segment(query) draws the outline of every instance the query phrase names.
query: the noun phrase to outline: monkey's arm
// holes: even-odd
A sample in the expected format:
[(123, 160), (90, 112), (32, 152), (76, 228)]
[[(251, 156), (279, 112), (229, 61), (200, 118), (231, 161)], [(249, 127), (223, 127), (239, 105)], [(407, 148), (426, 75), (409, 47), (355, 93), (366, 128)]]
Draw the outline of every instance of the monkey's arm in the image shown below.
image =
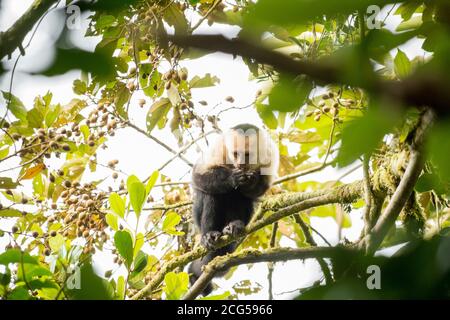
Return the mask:
[(195, 165), (193, 171), (192, 179), (194, 188), (195, 188), (209, 194), (220, 194), (226, 193), (232, 191), (235, 187), (235, 183), (231, 168), (223, 166), (217, 166), (205, 168), (204, 167)]

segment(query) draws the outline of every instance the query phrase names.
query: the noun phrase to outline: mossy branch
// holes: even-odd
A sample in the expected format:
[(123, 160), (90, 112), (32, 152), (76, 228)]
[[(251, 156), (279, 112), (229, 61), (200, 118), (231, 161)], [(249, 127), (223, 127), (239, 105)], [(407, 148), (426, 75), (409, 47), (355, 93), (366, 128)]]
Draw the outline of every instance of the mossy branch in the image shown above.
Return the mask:
[(408, 164), (404, 173), (388, 205), (369, 234), (364, 237), (360, 243), (360, 247), (365, 247), (367, 254), (372, 254), (379, 246), (390, 229), (394, 224), (413, 191), (415, 185), (422, 171), (424, 164), (423, 143), (427, 132), (431, 126), (435, 116), (433, 110), (429, 109), (424, 112), (415, 133), (414, 140), (411, 146), (411, 150)]
[(256, 249), (245, 249), (241, 251), (222, 256), (217, 257), (205, 266), (202, 274), (196, 282), (190, 289), (187, 294), (183, 297), (183, 300), (189, 300), (194, 299), (201, 293), (205, 286), (209, 283), (216, 273), (238, 265), (244, 264), (264, 262), (274, 262), (301, 259), (316, 259), (331, 258), (335, 257), (344, 251), (348, 251), (352, 250), (339, 247), (310, 247), (308, 248), (271, 248), (264, 251), (260, 251)]
[[(251, 223), (246, 227), (245, 236), (290, 215), (315, 207), (327, 204), (336, 203), (352, 203), (362, 195), (362, 183), (360, 181), (350, 184), (319, 192), (314, 192), (294, 193), (289, 196), (285, 194), (278, 196), (270, 197), (261, 203), (263, 208), (282, 208), (269, 215)], [(159, 286), (164, 278), (165, 274), (179, 267), (183, 267), (190, 262), (202, 257), (209, 251), (205, 248), (199, 245), (191, 251), (177, 257), (164, 264), (147, 285), (134, 295), (131, 299), (135, 300), (143, 297), (147, 292), (151, 292)], [(217, 244), (218, 249), (238, 239), (227, 236), (223, 236)], [(282, 199), (286, 199), (285, 207), (283, 207)], [(295, 199), (301, 202), (292, 204)]]
[[(269, 197), (263, 200), (259, 209), (261, 214), (246, 227), (244, 236), (276, 222), (285, 217), (319, 206), (336, 203), (353, 203), (358, 199), (364, 197), (367, 183), (362, 180), (325, 190), (306, 192), (281, 194)], [(387, 208), (367, 237), (362, 239), (361, 243), (368, 243), (369, 253), (375, 250), (380, 244), (389, 229), (394, 223), (405, 203), (411, 193), (423, 166), (422, 146), (425, 132), (430, 125), (434, 116), (433, 112), (428, 110), (423, 116), (417, 131), (411, 151), (409, 163), (395, 191)], [(265, 261), (282, 261), (289, 259), (310, 257), (315, 258), (329, 257), (328, 255), (320, 256), (319, 252), (328, 252), (337, 248), (329, 248), (312, 247), (304, 249), (297, 249), (275, 248), (268, 252), (263, 253), (254, 249), (245, 250), (221, 257), (217, 263), (219, 267), (224, 265), (228, 267), (240, 264)], [(204, 256), (209, 251), (201, 246), (196, 246), (193, 250), (173, 259), (162, 266), (148, 284), (132, 297), (132, 299), (139, 299), (159, 286), (163, 280), (166, 273)], [(376, 170), (371, 178), (370, 185), (374, 194), (383, 198), (391, 190), (393, 186), (386, 186), (385, 182), (391, 183), (400, 177), (392, 177), (395, 173), (388, 170)], [(238, 239), (223, 235), (216, 247), (222, 247)], [(215, 273), (209, 272), (199, 278), (197, 282), (210, 280)], [(374, 208), (379, 212), (382, 204), (378, 203)], [(201, 291), (200, 286), (193, 289)], [(307, 256), (313, 252), (313, 256)], [(190, 296), (194, 296), (191, 292)]]

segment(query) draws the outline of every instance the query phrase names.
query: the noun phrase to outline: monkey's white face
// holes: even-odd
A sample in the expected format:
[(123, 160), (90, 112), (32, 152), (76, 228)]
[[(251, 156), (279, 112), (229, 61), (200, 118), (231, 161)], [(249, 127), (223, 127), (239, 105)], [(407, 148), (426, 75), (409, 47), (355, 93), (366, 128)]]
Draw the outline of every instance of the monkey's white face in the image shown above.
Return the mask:
[(273, 142), (267, 132), (260, 130), (259, 131), (250, 129), (245, 131), (233, 129), (221, 135), (208, 149), (197, 162), (197, 172), (206, 172), (210, 167), (227, 165), (231, 165), (236, 168), (241, 168), (247, 170), (256, 169), (260, 170), (260, 174), (275, 176), (278, 169), (278, 151), (277, 147)]
[(259, 141), (257, 132), (249, 130), (245, 132), (237, 131), (233, 130), (227, 135), (225, 143), (227, 152), (227, 159), (234, 167), (239, 168), (247, 168), (256, 167), (259, 162), (259, 149), (260, 147), (258, 143)]

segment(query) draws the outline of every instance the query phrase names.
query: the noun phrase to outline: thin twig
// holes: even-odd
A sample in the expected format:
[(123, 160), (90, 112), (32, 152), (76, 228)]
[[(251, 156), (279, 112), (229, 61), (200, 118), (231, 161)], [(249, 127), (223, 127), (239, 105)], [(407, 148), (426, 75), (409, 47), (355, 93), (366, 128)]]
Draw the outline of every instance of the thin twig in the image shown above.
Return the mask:
[[(144, 130), (135, 125), (129, 121), (125, 120), (124, 119), (125, 124), (132, 128), (138, 132), (144, 135), (152, 140), (173, 154), (177, 154), (177, 151), (176, 151), (166, 144), (152, 135), (148, 133)], [(193, 165), (190, 161), (180, 154), (180, 155), (177, 156), (184, 161), (188, 166), (193, 167)]]
[(366, 235), (370, 230), (372, 228), (370, 215), (372, 206), (374, 203), (374, 201), (370, 183), (370, 174), (369, 170), (370, 162), (370, 154), (365, 154), (363, 161), (363, 170), (364, 192), (364, 198), (365, 204), (363, 216), (365, 225), (364, 227), (363, 234)]
[(222, 1), (223, 0), (215, 0), (215, 1), (208, 10), (205, 14), (191, 29), (191, 33), (195, 31), (208, 17), (214, 10)]
[[(311, 246), (313, 247), (317, 247), (317, 244), (311, 234), (309, 230), (308, 226), (303, 220), (300, 215), (301, 214), (297, 214), (293, 216), (295, 220), (300, 227), (305, 237), (306, 242)], [(334, 281), (333, 280), (330, 270), (326, 261), (322, 258), (317, 258), (317, 261), (319, 264), (325, 277), (326, 284), (330, 284)]]
[[(193, 145), (200, 140), (213, 133), (216, 133), (217, 131), (218, 130), (213, 130), (206, 133), (202, 134), (198, 137), (189, 142), (189, 143), (178, 151), (173, 157), (168, 160), (162, 165), (160, 167), (158, 170), (159, 171), (163, 170), (163, 169), (175, 159), (181, 155), (186, 151)], [(148, 176), (148, 178), (143, 181), (146, 182), (149, 178)]]
[[(269, 262), (268, 265), (268, 284), (269, 282), (268, 288), (269, 300), (273, 300), (273, 280), (274, 262)], [(269, 244), (269, 248), (274, 248), (276, 243), (276, 238), (278, 227), (278, 222), (277, 222), (273, 224), (273, 227), (271, 236)]]

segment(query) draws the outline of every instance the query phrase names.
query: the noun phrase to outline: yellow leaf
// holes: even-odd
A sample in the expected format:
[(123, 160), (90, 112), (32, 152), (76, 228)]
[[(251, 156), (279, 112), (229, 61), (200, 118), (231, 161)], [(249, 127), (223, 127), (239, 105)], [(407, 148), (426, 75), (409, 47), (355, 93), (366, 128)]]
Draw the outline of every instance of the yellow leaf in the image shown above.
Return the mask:
[(36, 165), (36, 166), (28, 168), (19, 180), (33, 179), (31, 178), (33, 178), (38, 174), (45, 168), (45, 164), (41, 163), (40, 163)]

